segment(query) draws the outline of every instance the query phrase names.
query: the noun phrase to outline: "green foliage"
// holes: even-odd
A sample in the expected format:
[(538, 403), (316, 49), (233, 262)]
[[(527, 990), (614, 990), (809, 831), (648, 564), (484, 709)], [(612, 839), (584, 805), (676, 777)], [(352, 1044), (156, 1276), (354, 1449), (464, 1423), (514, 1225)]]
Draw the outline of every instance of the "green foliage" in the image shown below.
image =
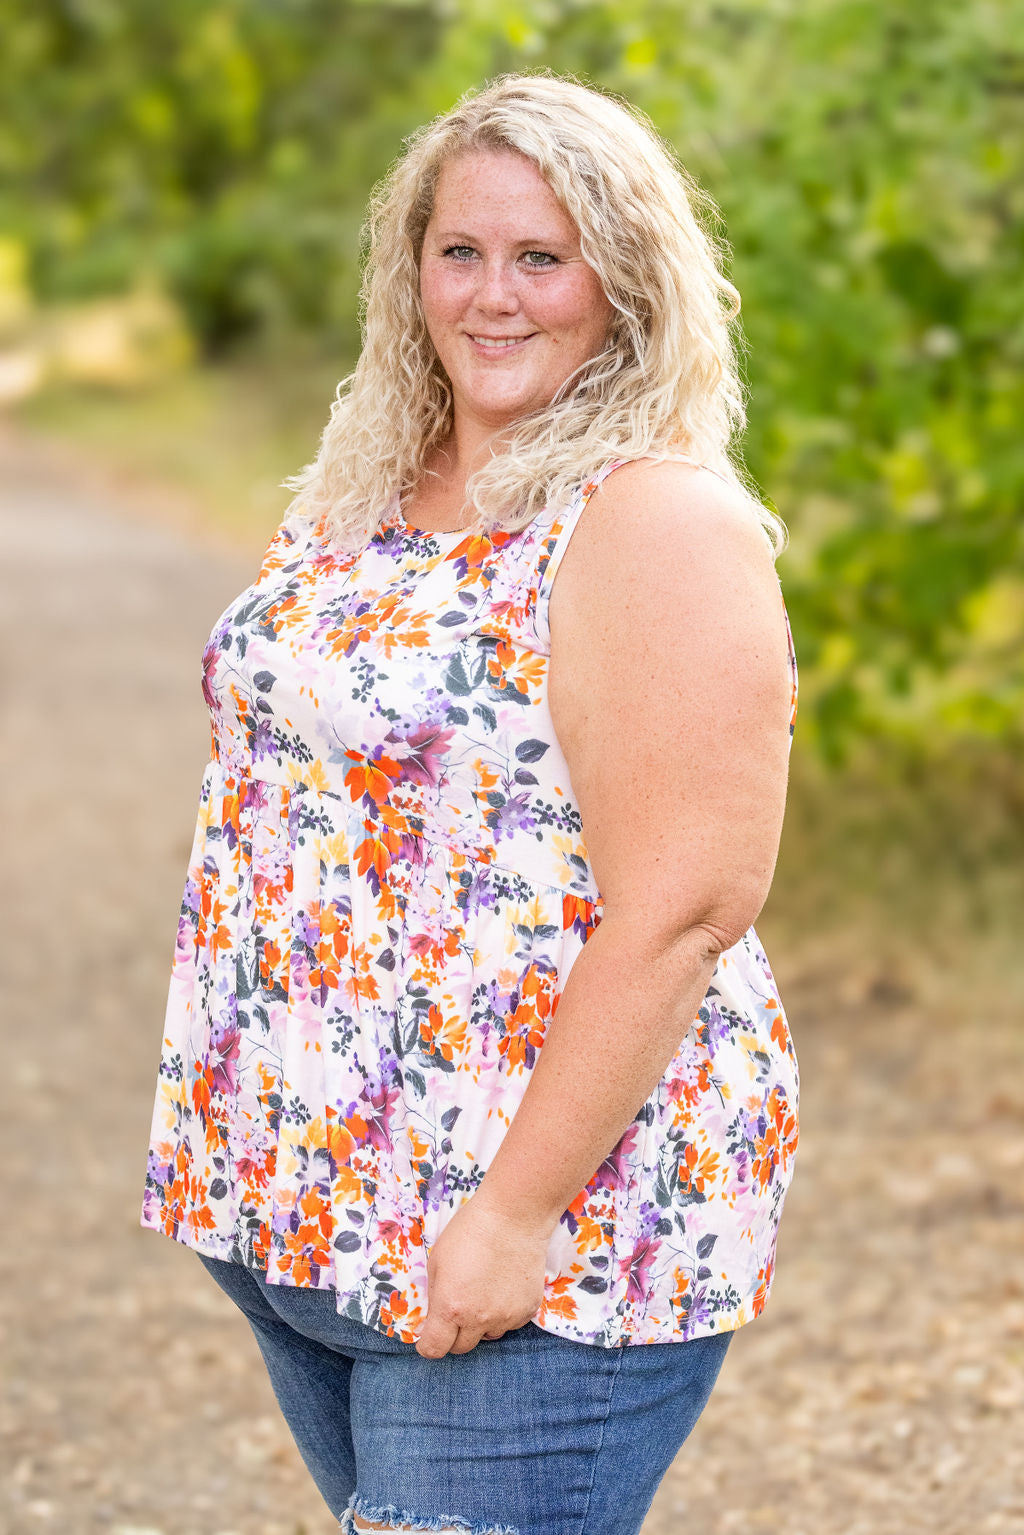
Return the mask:
[(31, 8), (0, 0), (5, 46), (0, 62), (0, 221), (28, 249), (32, 287), (43, 301), (125, 288), (141, 270), (155, 275), (178, 297), (207, 356), (227, 353), (249, 338), (314, 333), (333, 355), (355, 353), (359, 226), (367, 195), (408, 132), (467, 88), (502, 70), (553, 67), (620, 93), (642, 107), (721, 206), (749, 341), (749, 467), (792, 527), (793, 545), (782, 569), (803, 666), (802, 730), (832, 759), (857, 735), (1019, 738), (1024, 691), (1024, 552), (1021, 533), (1024, 190), (1024, 14), (1008, 0), (726, 0), (276, 0), (185, 0), (161, 9), (132, 0), (42, 0)]
[(358, 232), (367, 191), (397, 151), (398, 133), (390, 106), (436, 41), (437, 23), (427, 8), (308, 0), (248, 5), (189, 0), (165, 8), (106, 0), (43, 0), (29, 11), (8, 1), (0, 9), (6, 46), (0, 57), (0, 91), (7, 106), (0, 142), (0, 218), (29, 245), (35, 290), (44, 301), (124, 289), (140, 269), (157, 272), (183, 304), (208, 355), (217, 355), (261, 330), (316, 325), (354, 344), (353, 294), (357, 279)]

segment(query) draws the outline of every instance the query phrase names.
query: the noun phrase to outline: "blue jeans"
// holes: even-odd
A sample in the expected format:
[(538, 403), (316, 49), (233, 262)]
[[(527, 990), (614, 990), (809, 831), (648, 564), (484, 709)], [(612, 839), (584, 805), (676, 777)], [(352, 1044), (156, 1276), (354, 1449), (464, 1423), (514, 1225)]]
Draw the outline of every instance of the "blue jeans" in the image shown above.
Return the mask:
[(259, 1344), (277, 1399), (306, 1465), (343, 1530), (352, 1530), (352, 1511), (364, 1520), (437, 1531), (455, 1527), (475, 1535), (637, 1535), (658, 1485), (706, 1404), (732, 1336), (730, 1332), (683, 1342), (607, 1348), (568, 1340), (528, 1324), (462, 1354), (425, 1360), (409, 1345), (336, 1313), (334, 1292), (267, 1284), (260, 1272), (199, 1254), (205, 1268), (245, 1315)]

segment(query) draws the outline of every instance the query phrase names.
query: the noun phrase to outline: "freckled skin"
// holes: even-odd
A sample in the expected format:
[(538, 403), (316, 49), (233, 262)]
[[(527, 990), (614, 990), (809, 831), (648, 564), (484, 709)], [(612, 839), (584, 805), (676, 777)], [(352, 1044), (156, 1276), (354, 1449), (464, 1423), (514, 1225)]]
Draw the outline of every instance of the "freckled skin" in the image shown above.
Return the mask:
[[(458, 431), (488, 433), (549, 402), (566, 377), (602, 349), (613, 312), (596, 272), (583, 260), (577, 228), (531, 160), (512, 152), (478, 151), (460, 155), (442, 168), (421, 257), (421, 297), (428, 331), (453, 387)], [(510, 350), (481, 354), (472, 336), (524, 338)]]
[[(465, 480), (497, 431), (547, 404), (575, 370), (602, 351), (613, 313), (598, 276), (582, 257), (578, 230), (530, 159), (510, 151), (480, 150), (459, 155), (442, 167), (421, 253), (420, 290), (426, 327), (453, 389), (453, 431), (445, 448), (428, 467), (440, 473), (440, 482), (428, 477), (405, 502), (405, 512), (418, 526), (458, 527)], [(515, 339), (511, 348), (486, 348), (473, 338)]]
[[(604, 899), (603, 918), (573, 965), (520, 1105), (479, 1187), (452, 1217), (430, 1250), (427, 1313), (415, 1347), (425, 1359), (463, 1353), (528, 1321), (544, 1299), (545, 1255), (551, 1231), (657, 1084), (698, 1011), (721, 953), (742, 937), (767, 894), (781, 825), (788, 743), (789, 679), (778, 586), (767, 543), (734, 493), (713, 475), (689, 465), (636, 462), (617, 469), (589, 504), (565, 555), (551, 600), (551, 709), (587, 830), (587, 847)], [(518, 418), (546, 404), (575, 369), (602, 350), (613, 311), (592, 268), (582, 259), (578, 231), (530, 160), (512, 152), (480, 151), (457, 156), (441, 172), (419, 266), (426, 326), (453, 388), (453, 427), (403, 508), (415, 526), (440, 530), (461, 526), (466, 477)], [(515, 339), (508, 349), (487, 348), (480, 338)]]

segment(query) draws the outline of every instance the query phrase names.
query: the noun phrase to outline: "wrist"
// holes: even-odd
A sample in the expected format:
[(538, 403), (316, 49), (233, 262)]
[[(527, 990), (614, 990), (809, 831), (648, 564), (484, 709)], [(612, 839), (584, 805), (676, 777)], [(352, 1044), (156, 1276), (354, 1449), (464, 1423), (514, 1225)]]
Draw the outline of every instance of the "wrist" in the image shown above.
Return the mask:
[(480, 1210), (496, 1217), (505, 1227), (514, 1229), (526, 1238), (547, 1242), (564, 1212), (565, 1205), (554, 1208), (550, 1201), (546, 1203), (519, 1180), (515, 1185), (502, 1176), (500, 1169), (493, 1167), (485, 1175), (473, 1196), (474, 1202)]

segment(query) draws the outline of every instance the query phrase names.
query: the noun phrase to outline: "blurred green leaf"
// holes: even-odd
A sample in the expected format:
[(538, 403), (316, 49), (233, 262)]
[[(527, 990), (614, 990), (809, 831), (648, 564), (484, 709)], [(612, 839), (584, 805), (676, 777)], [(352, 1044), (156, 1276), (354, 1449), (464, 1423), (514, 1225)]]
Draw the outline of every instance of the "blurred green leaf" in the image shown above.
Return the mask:
[(732, 275), (743, 295), (751, 417), (745, 447), (750, 468), (790, 526), (794, 545), (781, 567), (802, 663), (804, 730), (834, 759), (857, 731), (1010, 733), (1024, 706), (1024, 681), (1010, 659), (1024, 642), (1024, 617), (1001, 648), (985, 647), (970, 619), (988, 590), (1024, 565), (1020, 515), (1024, 410), (1024, 11), (1007, 0), (888, 0), (473, 0), (181, 0), (172, 8), (109, 0), (0, 0), (4, 47), (0, 54), (0, 234), (27, 253), (27, 282), (41, 305), (130, 289), (143, 270), (178, 299), (207, 359), (224, 357), (259, 337), (276, 346), (309, 336), (343, 368), (357, 345), (358, 232), (367, 196), (411, 129), (499, 70), (553, 67), (622, 94), (641, 107), (721, 206)]

